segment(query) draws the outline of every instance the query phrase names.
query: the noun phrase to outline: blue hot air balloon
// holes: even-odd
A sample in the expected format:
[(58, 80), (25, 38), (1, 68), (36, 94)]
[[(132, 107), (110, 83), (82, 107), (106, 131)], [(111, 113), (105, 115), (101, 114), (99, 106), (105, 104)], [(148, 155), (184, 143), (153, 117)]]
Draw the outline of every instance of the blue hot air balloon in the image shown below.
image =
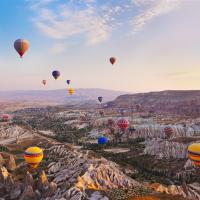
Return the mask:
[(54, 71), (53, 70), (52, 75), (56, 80), (60, 75), (60, 72), (58, 71)]
[(103, 97), (99, 96), (101, 97), (98, 97), (99, 102), (101, 103), (103, 99)]
[(99, 137), (98, 140), (98, 144), (102, 145), (107, 143), (108, 142), (108, 138), (103, 136), (101, 137)]
[(65, 82), (69, 85), (71, 81), (69, 80), (68, 80)]

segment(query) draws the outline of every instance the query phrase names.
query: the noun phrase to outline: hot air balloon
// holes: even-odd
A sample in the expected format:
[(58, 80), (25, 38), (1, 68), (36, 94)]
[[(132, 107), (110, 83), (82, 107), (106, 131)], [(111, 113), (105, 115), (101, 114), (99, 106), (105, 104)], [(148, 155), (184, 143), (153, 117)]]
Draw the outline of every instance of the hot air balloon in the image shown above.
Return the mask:
[(117, 124), (120, 129), (124, 131), (129, 127), (129, 121), (127, 119), (123, 118), (122, 118), (118, 120)]
[(52, 76), (56, 79), (60, 76), (60, 72), (56, 70), (57, 71), (53, 71), (52, 74)]
[(192, 160), (195, 166), (200, 166), (200, 143), (193, 143), (195, 144), (191, 144), (188, 148), (188, 156), (190, 160)]
[(120, 113), (123, 117), (125, 113), (125, 110), (123, 109), (122, 110), (121, 108)]
[(103, 99), (104, 98), (100, 96), (99, 98), (98, 96), (98, 101), (101, 103)]
[(75, 92), (76, 91), (72, 88), (69, 88), (68, 91), (69, 95), (73, 95)]
[(43, 157), (43, 150), (36, 146), (32, 147), (29, 147), (29, 148), (25, 150), (24, 157), (25, 161), (33, 168), (37, 168), (41, 161), (42, 161)]
[(17, 51), (20, 56), (20, 57), (24, 57), (23, 56), (28, 49), (29, 48), (29, 44), (28, 40), (23, 39), (19, 39), (14, 42), (14, 47), (16, 51)]
[(115, 64), (116, 60), (116, 58), (115, 57), (111, 57), (110, 60), (110, 62), (113, 66)]
[(112, 119), (108, 119), (108, 127), (112, 127), (115, 126), (115, 121)]
[(5, 114), (2, 115), (2, 120), (3, 122), (7, 122), (10, 121), (11, 117), (9, 116), (11, 115)]
[(137, 130), (133, 127), (130, 127), (129, 130), (130, 133), (132, 133), (136, 131)]
[(140, 104), (136, 104), (135, 108), (136, 106), (136, 110), (137, 112), (141, 111), (141, 105)]
[(173, 129), (169, 126), (168, 126), (164, 128), (164, 132), (166, 137), (169, 138), (171, 137), (173, 133)]
[(45, 85), (46, 85), (47, 81), (46, 80), (42, 80), (42, 84)]
[(68, 80), (65, 82), (69, 85), (71, 81), (69, 80)]
[(103, 145), (107, 143), (108, 142), (108, 138), (103, 136), (101, 137), (99, 137), (98, 140), (98, 144)]
[(104, 111), (102, 110), (100, 110), (99, 113), (102, 117), (104, 115)]

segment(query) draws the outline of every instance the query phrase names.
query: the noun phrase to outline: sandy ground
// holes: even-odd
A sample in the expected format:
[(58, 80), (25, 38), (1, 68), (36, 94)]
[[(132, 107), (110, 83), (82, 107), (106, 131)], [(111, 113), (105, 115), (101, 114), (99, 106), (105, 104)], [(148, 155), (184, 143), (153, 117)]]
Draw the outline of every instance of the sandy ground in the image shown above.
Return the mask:
[(112, 148), (108, 149), (104, 149), (105, 152), (118, 153), (123, 153), (128, 152), (131, 150), (128, 148)]

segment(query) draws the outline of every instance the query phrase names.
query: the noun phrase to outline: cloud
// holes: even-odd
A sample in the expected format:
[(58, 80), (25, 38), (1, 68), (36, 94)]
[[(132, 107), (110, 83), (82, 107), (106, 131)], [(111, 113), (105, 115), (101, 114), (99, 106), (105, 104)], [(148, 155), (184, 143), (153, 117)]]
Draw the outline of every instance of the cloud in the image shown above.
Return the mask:
[(184, 77), (188, 76), (192, 73), (184, 71), (181, 72), (180, 70), (179, 72), (175, 72), (171, 73), (163, 74), (165, 76), (174, 78), (183, 77)]
[(184, 0), (132, 0), (133, 3), (137, 6), (142, 7), (146, 7), (140, 14), (135, 17), (134, 18), (131, 23), (133, 27), (133, 31), (136, 32), (142, 30), (146, 24), (147, 24), (154, 19), (158, 17), (169, 13), (179, 7), (183, 1)]
[(26, 2), (28, 2), (31, 6), (32, 9), (36, 9), (42, 7), (40, 6), (45, 6), (50, 4), (51, 3), (58, 1), (56, 0), (26, 0)]
[[(114, 30), (119, 29), (121, 25), (125, 25), (130, 26), (130, 28), (126, 30), (136, 32), (142, 30), (144, 26), (157, 17), (169, 13), (177, 8), (183, 0), (120, 0), (101, 3), (97, 0), (70, 0), (66, 1), (54, 0), (27, 0), (30, 4), (35, 13), (35, 17), (32, 20), (37, 28), (45, 35), (55, 40), (60, 40), (59, 43), (71, 37), (76, 37), (85, 40), (87, 44), (96, 44), (107, 40), (114, 32)], [(130, 20), (123, 16), (128, 13)], [(131, 18), (131, 25), (129, 23)]]
[[(63, 5), (64, 4), (59, 4), (56, 9), (51, 9), (47, 7), (43, 7), (44, 3), (37, 11), (37, 16), (33, 20), (34, 23), (39, 30), (44, 34), (51, 38), (63, 40), (75, 35), (80, 35), (80, 34), (84, 35), (86, 39), (88, 44), (95, 44), (104, 41), (109, 38), (111, 33), (114, 28), (113, 23), (113, 14), (118, 12), (120, 8), (118, 7), (110, 8), (102, 7), (104, 8), (93, 6), (94, 0), (80, 0), (79, 3), (87, 3), (82, 8), (81, 6), (77, 7), (73, 2)], [(49, 4), (51, 1), (49, 0)]]
[(53, 54), (59, 54), (64, 52), (66, 48), (66, 45), (63, 43), (57, 43), (53, 45), (49, 50), (50, 53)]

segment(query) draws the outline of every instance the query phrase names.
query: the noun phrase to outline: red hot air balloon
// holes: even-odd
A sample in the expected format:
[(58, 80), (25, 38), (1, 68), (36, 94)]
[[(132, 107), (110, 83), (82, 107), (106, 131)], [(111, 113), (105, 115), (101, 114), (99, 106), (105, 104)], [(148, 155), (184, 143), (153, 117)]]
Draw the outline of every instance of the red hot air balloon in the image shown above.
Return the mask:
[(116, 58), (115, 57), (111, 57), (110, 60), (110, 62), (113, 66), (115, 64), (116, 60)]
[(21, 58), (22, 58), (24, 54), (29, 48), (29, 44), (28, 40), (23, 39), (19, 39), (14, 42), (14, 47), (16, 51), (17, 51)]
[(171, 137), (173, 133), (173, 129), (169, 126), (168, 126), (164, 128), (164, 132), (166, 137), (169, 138)]
[(129, 127), (129, 121), (126, 119), (124, 118), (122, 118), (118, 120), (117, 124), (120, 129), (124, 131), (125, 130)]
[(3, 114), (2, 117), (2, 121), (6, 122), (10, 121), (11, 118), (10, 115), (6, 114)]
[(42, 80), (42, 84), (45, 85), (46, 85), (47, 81), (46, 80)]

